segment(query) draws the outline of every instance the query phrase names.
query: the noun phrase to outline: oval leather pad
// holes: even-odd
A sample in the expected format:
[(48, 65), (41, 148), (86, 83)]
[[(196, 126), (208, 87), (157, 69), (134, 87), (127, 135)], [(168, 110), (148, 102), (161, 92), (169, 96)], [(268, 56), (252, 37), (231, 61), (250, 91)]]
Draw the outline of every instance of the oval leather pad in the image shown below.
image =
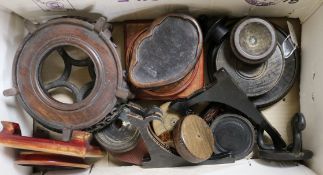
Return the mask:
[(194, 19), (184, 16), (177, 15), (173, 16), (168, 16), (160, 20), (155, 21), (147, 32), (135, 42), (134, 52), (133, 53), (129, 70), (130, 81), (136, 86), (142, 88), (148, 88), (157, 87), (170, 84), (182, 79), (184, 77), (190, 72), (195, 65), (201, 52), (201, 39), (200, 30)]

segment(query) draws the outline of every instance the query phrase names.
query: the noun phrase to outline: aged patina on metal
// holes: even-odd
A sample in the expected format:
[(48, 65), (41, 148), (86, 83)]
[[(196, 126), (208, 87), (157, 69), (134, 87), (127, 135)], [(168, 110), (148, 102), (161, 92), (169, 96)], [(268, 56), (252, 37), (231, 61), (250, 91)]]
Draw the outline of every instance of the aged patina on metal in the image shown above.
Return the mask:
[[(232, 27), (236, 22), (233, 20), (227, 20), (224, 18), (218, 18), (207, 32), (210, 39), (208, 40), (206, 45), (207, 51), (207, 60), (208, 72), (210, 80), (214, 81), (215, 79), (213, 75), (216, 71), (223, 67), (229, 68), (228, 70), (235, 80), (242, 82), (239, 86), (246, 91), (248, 95), (257, 107), (265, 107), (273, 104), (281, 99), (286, 95), (293, 85), (298, 74), (299, 70), (299, 54), (287, 33), (282, 30), (280, 26), (274, 25), (276, 35), (277, 45), (275, 53), (270, 56), (275, 58), (270, 58), (263, 63), (254, 65), (245, 63), (239, 60), (230, 47), (228, 32), (224, 33), (222, 31), (230, 31)], [(272, 60), (270, 66), (274, 65), (276, 72), (268, 68), (268, 60)], [(283, 69), (279, 66), (280, 62), (284, 62)], [(260, 70), (267, 70), (267, 76), (264, 76), (265, 71)], [(277, 80), (279, 81), (271, 82), (268, 80)], [(222, 35), (216, 35), (217, 33), (223, 33)], [(281, 70), (280, 74), (278, 74), (277, 70)], [(261, 83), (259, 87), (256, 82)], [(290, 36), (294, 32), (290, 31)], [(249, 87), (257, 87), (255, 89)], [(256, 89), (258, 93), (254, 93)], [(261, 95), (259, 95), (264, 92), (267, 92)], [(212, 37), (214, 35), (217, 37)]]
[[(118, 98), (126, 99), (129, 95), (128, 91), (124, 88), (122, 69), (121, 64), (114, 45), (110, 40), (111, 37), (110, 26), (103, 17), (99, 18), (96, 23), (91, 23), (87, 21), (76, 18), (68, 17), (64, 17), (51, 20), (41, 25), (33, 27), (29, 22), (28, 27), (31, 31), (20, 46), (16, 54), (13, 66), (13, 89), (4, 92), (5, 95), (16, 95), (20, 103), (25, 109), (36, 121), (45, 126), (56, 131), (65, 131), (77, 129), (86, 129), (93, 126), (102, 121), (108, 121), (106, 118), (113, 109), (116, 103)], [(65, 65), (65, 69), (60, 78), (48, 84), (42, 84), (40, 76), (43, 61), (50, 52), (56, 50), (63, 58)], [(79, 89), (67, 81), (72, 66), (89, 66), (89, 72), (93, 81)], [(65, 104), (57, 101), (49, 95), (48, 90), (57, 87), (63, 87), (69, 90), (76, 97), (76, 101), (72, 104)], [(87, 59), (78, 61), (70, 57), (64, 50), (64, 46), (72, 46), (78, 48), (88, 55)], [(7, 92), (17, 92), (15, 93), (5, 93)]]
[(214, 59), (216, 59), (215, 63), (216, 65), (216, 69), (218, 70), (224, 67), (228, 73), (234, 80), (241, 89), (250, 97), (262, 95), (266, 93), (276, 86), (282, 75), (283, 74), (285, 61), (282, 55), (279, 46), (275, 47), (275, 51), (269, 59), (263, 63), (255, 65), (256, 64), (248, 64), (241, 61), (235, 56), (230, 48), (230, 43), (228, 39), (220, 45), (216, 55)]
[(259, 18), (246, 18), (239, 21), (231, 31), (230, 40), (231, 47), (233, 51), (237, 58), (246, 63), (251, 64), (256, 64), (263, 63), (274, 53), (277, 43), (276, 31), (272, 25), (267, 21), (263, 19)]
[[(298, 50), (295, 51), (291, 52), (289, 56), (286, 58), (284, 58), (284, 70), (279, 81), (278, 81), (276, 86), (274, 86), (271, 90), (264, 94), (259, 96), (253, 97), (251, 97), (251, 99), (257, 107), (265, 107), (269, 105), (271, 105), (280, 100), (285, 96), (292, 87), (299, 74), (300, 65), (299, 67), (300, 59), (298, 51)], [(283, 30), (278, 27), (276, 27), (277, 39), (279, 43), (285, 43), (286, 39), (288, 36)], [(289, 40), (286, 41), (286, 42), (291, 44), (288, 45), (292, 45)], [(285, 53), (285, 49), (281, 50)]]
[[(113, 122), (111, 123), (101, 130), (95, 133), (94, 136), (101, 146), (111, 153), (124, 153), (129, 151), (135, 148), (138, 143), (140, 138), (140, 134), (137, 128), (130, 124), (130, 122), (128, 121), (126, 116), (121, 114), (124, 110), (125, 109), (120, 109), (119, 112)], [(124, 108), (128, 106), (123, 106), (120, 108)]]

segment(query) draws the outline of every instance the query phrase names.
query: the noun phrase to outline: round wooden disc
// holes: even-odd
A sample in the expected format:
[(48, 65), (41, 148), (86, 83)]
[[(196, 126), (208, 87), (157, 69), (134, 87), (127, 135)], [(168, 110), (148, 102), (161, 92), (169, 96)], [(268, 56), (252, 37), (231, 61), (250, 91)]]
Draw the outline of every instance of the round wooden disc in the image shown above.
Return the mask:
[(211, 130), (207, 124), (203, 119), (196, 115), (189, 115), (184, 118), (178, 122), (174, 130), (174, 141), (177, 152), (186, 160), (192, 163), (198, 163), (206, 160), (210, 158), (213, 152), (214, 148), (214, 139)]

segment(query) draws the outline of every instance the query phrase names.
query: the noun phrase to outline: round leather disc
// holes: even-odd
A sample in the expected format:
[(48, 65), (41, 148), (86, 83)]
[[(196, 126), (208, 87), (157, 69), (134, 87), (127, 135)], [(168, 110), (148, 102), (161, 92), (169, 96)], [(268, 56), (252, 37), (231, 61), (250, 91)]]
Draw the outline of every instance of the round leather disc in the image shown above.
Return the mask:
[(203, 119), (198, 116), (194, 115), (189, 115), (184, 118), (178, 122), (175, 129), (173, 134), (174, 136), (174, 141), (177, 152), (181, 155), (181, 157), (188, 161), (192, 163), (198, 163), (206, 160), (210, 158), (213, 152), (214, 144), (214, 139), (211, 130), (207, 124)]
[(230, 46), (229, 39), (227, 39), (220, 46), (216, 56), (216, 69), (224, 68), (234, 80), (241, 89), (250, 97), (258, 96), (264, 94), (272, 89), (276, 85), (280, 78), (283, 72), (284, 68), (284, 61), (281, 50), (279, 46), (277, 46), (272, 56), (265, 62), (261, 64), (252, 65), (243, 62), (238, 59), (232, 51)]
[(212, 122), (211, 127), (213, 134), (215, 141), (216, 139), (215, 149), (215, 153), (227, 152), (231, 152), (233, 157), (237, 160), (245, 157), (250, 154), (253, 148), (255, 141), (255, 136), (254, 129), (251, 123), (246, 119), (241, 116), (234, 114), (223, 114), (218, 117)]

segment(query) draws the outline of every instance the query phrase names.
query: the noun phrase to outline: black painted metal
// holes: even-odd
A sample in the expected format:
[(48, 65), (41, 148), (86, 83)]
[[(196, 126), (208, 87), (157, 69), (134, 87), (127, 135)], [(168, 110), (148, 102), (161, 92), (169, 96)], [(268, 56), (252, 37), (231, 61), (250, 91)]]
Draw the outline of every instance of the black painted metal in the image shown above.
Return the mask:
[(254, 147), (255, 141), (255, 133), (253, 125), (245, 118), (237, 114), (225, 113), (213, 118), (215, 118), (210, 127), (213, 133), (214, 138), (215, 142), (215, 153), (230, 152), (232, 153), (232, 157), (238, 160), (243, 158), (249, 155)]
[[(251, 101), (258, 107), (261, 108), (269, 106), (275, 103), (280, 100), (286, 95), (293, 85), (298, 75), (299, 69), (299, 54), (297, 50), (286, 59), (285, 58), (285, 63), (283, 72), (279, 80), (276, 85), (271, 90), (264, 94), (259, 96), (250, 97)], [(226, 35), (221, 35), (224, 37), (222, 38), (217, 37), (217, 41), (211, 40), (206, 43), (206, 52), (208, 76), (212, 83), (215, 79), (213, 75), (216, 70), (215, 58), (217, 53), (219, 49), (219, 44), (224, 40), (229, 37)], [(232, 27), (236, 22), (235, 20), (227, 20), (224, 18), (216, 19), (216, 22), (212, 25), (211, 25), (213, 29), (205, 24), (212, 19), (204, 18), (201, 22), (205, 26), (204, 28), (209, 27), (209, 29), (204, 29), (204, 31), (213, 32), (217, 33), (224, 29), (221, 28), (226, 28), (230, 31)], [(286, 39), (287, 35), (279, 26), (275, 26), (277, 37), (278, 43), (282, 43)], [(215, 34), (209, 34), (211, 36)]]
[(306, 123), (305, 118), (302, 113), (296, 113), (291, 122), (292, 127), (293, 131), (293, 143), (289, 145), (286, 149), (282, 150), (278, 150), (272, 145), (265, 144), (264, 140), (263, 132), (258, 132), (258, 144), (260, 148), (259, 153), (259, 157), (263, 159), (274, 160), (294, 161), (299, 160), (306, 160), (312, 158), (313, 154), (313, 152), (309, 150), (303, 150), (302, 147), (302, 136), (301, 132), (306, 128)]
[[(123, 115), (127, 115), (128, 119), (132, 125), (138, 128), (141, 135), (149, 152), (149, 158), (144, 159), (142, 164), (144, 168), (149, 168), (170, 167), (183, 166), (196, 165), (189, 162), (180, 157), (177, 153), (172, 151), (167, 145), (163, 144), (161, 140), (154, 134), (149, 123), (153, 120), (161, 120), (162, 111), (157, 107), (153, 107), (147, 110), (141, 109), (135, 106), (131, 105), (126, 105), (129, 107), (125, 109)], [(214, 155), (208, 160), (200, 164), (212, 164), (233, 163), (235, 160), (231, 157), (231, 153), (226, 152)]]
[(253, 124), (258, 129), (264, 129), (270, 136), (273, 142), (276, 149), (280, 150), (286, 147), (286, 144), (279, 133), (266, 119), (263, 115), (254, 105), (243, 92), (239, 87), (235, 85), (235, 84), (227, 73), (224, 69), (221, 69), (215, 73), (216, 82), (208, 86), (199, 92), (186, 99), (182, 99), (172, 102), (171, 108), (183, 114), (187, 112), (191, 106), (203, 102), (212, 102), (221, 103), (231, 107), (239, 111), (247, 117)]

